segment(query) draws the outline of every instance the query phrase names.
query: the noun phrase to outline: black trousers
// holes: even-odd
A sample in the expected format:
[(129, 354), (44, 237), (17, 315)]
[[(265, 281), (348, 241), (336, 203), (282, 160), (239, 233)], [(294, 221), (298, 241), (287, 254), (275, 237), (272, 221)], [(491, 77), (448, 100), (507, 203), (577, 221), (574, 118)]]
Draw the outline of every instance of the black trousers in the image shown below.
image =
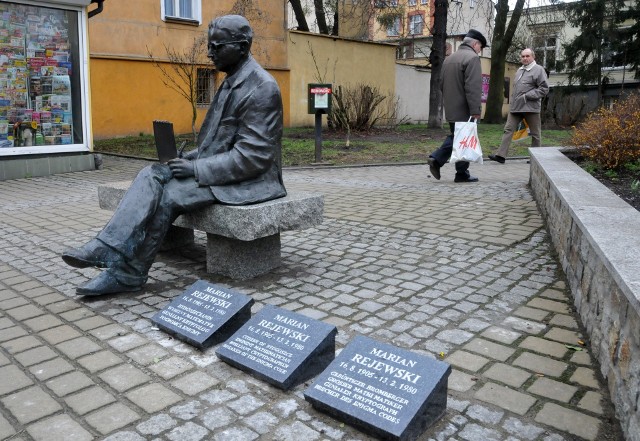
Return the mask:
[[(446, 137), (442, 145), (434, 152), (429, 156), (436, 160), (438, 166), (442, 167), (451, 157), (453, 149), (453, 142), (455, 123), (449, 123), (450, 129), (450, 135)], [(460, 161), (455, 163), (456, 177), (463, 179), (467, 178), (471, 175), (468, 170), (469, 166), (469, 162), (465, 161)]]

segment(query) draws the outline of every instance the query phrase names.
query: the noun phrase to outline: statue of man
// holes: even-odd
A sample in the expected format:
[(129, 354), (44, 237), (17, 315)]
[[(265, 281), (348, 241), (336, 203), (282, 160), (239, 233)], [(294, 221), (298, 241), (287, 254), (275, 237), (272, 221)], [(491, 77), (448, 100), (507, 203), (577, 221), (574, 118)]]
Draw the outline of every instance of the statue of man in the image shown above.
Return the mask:
[(67, 264), (78, 268), (97, 267), (107, 269), (83, 286), (77, 288), (77, 294), (90, 296), (140, 290), (148, 278), (148, 273), (163, 239), (174, 220), (181, 214), (216, 203), (234, 205), (251, 204), (286, 196), (281, 169), (282, 103), (279, 88), (275, 80), (250, 55), (253, 33), (248, 21), (243, 16), (229, 15), (216, 18), (208, 26), (208, 55), (217, 69), (226, 73), (226, 78), (216, 94), (203, 122), (197, 141), (197, 148), (165, 164), (154, 164), (141, 170), (124, 196), (111, 219), (97, 236), (82, 247), (65, 251), (61, 256)]

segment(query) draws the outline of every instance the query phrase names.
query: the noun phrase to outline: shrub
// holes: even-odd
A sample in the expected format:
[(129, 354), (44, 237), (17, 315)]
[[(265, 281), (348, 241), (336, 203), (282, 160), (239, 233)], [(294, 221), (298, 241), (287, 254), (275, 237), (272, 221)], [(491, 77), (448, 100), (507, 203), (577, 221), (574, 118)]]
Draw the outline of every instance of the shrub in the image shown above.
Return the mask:
[(384, 121), (388, 123), (393, 122), (396, 118), (397, 106), (397, 102), (390, 97), (380, 92), (378, 88), (362, 84), (358, 84), (355, 86), (338, 86), (333, 89), (333, 107), (331, 113), (328, 115), (330, 127), (343, 130), (352, 131), (367, 131), (380, 121)]
[(570, 142), (573, 146), (577, 147), (583, 156), (595, 162), (606, 169), (616, 169), (627, 163), (638, 161), (640, 157), (640, 94), (633, 93), (618, 101), (609, 109), (602, 108), (589, 114), (584, 122), (576, 128)]

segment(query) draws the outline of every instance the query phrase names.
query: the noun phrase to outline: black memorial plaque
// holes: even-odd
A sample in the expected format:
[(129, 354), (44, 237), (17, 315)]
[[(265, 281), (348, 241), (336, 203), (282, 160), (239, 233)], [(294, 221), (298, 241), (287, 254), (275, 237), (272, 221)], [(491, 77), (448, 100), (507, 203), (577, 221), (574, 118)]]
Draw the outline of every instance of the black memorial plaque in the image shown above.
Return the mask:
[(335, 326), (271, 305), (267, 305), (246, 323), (228, 340), (215, 351), (218, 357), (229, 364), (249, 373), (256, 377), (285, 390), (303, 382), (321, 372), (335, 358), (335, 337), (337, 330)]
[(448, 377), (452, 368), (446, 363), (363, 336), (356, 336), (304, 393), (305, 399), (316, 408), (329, 414), (344, 422), (384, 439), (406, 441), (416, 439), (432, 424), (443, 415), (446, 409)]
[(211, 284), (203, 280), (199, 280), (192, 285), (182, 294), (153, 316), (152, 320), (159, 328), (192, 345), (202, 349), (225, 340), (251, 317), (251, 307), (254, 302), (252, 298), (229, 289)]

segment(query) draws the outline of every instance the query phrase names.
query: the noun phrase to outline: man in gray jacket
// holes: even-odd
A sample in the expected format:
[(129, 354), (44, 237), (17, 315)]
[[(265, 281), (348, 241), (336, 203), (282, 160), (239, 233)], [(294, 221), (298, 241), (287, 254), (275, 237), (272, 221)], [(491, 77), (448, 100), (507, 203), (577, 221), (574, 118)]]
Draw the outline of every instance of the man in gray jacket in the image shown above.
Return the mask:
[[(440, 168), (450, 159), (453, 149), (453, 135), (456, 121), (468, 121), (470, 116), (479, 121), (481, 114), (481, 103), (482, 83), (481, 64), (479, 55), (483, 48), (487, 47), (487, 40), (479, 31), (472, 29), (466, 35), (461, 45), (455, 53), (447, 57), (443, 64), (442, 74), (443, 78), (443, 96), (446, 119), (449, 123), (451, 134), (446, 138), (441, 147), (429, 156), (428, 161), (430, 172), (436, 179), (440, 179)], [(468, 170), (470, 162), (464, 161), (455, 162), (456, 172), (454, 182), (477, 182), (479, 178), (471, 176)]]
[(279, 198), (286, 195), (281, 169), (282, 101), (277, 83), (250, 55), (253, 32), (247, 20), (243, 16), (229, 15), (214, 19), (208, 27), (208, 54), (218, 70), (226, 73), (226, 78), (216, 94), (202, 125), (197, 142), (198, 148), (165, 164), (154, 164), (141, 170), (120, 203), (110, 221), (97, 236), (82, 247), (65, 251), (61, 257), (67, 264), (80, 268), (93, 266), (106, 269), (84, 286), (77, 289), (77, 293), (83, 295), (99, 295), (140, 290), (146, 281), (156, 254), (171, 224), (180, 214), (213, 204), (243, 205)]
[(549, 90), (547, 82), (547, 75), (543, 67), (535, 63), (535, 53), (527, 47), (521, 53), (522, 66), (517, 70), (512, 94), (510, 110), (504, 129), (501, 145), (495, 154), (489, 155), (489, 159), (504, 164), (512, 138), (513, 133), (523, 119), (527, 122), (532, 140), (531, 147), (537, 147), (541, 146), (541, 120), (540, 115), (542, 99), (546, 96)]

